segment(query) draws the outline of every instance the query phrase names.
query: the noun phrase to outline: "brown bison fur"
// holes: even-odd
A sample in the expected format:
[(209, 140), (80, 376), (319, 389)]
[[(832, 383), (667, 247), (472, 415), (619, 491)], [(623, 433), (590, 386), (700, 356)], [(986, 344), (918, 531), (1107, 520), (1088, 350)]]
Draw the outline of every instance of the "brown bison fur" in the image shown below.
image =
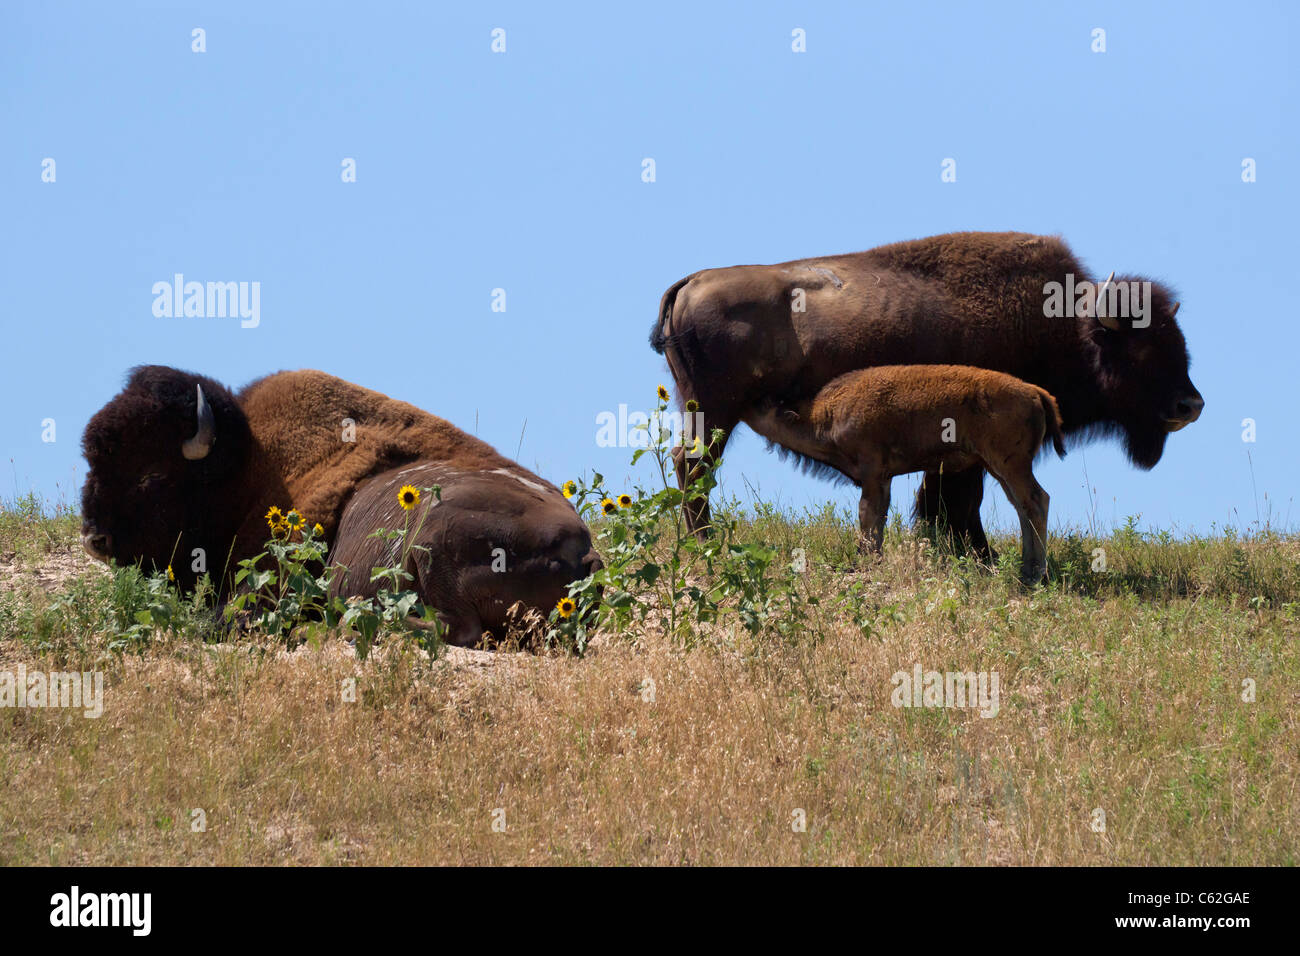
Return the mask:
[[(1170, 290), (1152, 282), (1149, 327), (1135, 328), (1125, 321), (1114, 331), (1092, 315), (1045, 318), (1046, 283), (1093, 280), (1061, 238), (1015, 233), (965, 232), (893, 244), (858, 253), (782, 263), (704, 270), (682, 279), (666, 291), (651, 336), (651, 346), (666, 356), (680, 399), (699, 402), (707, 434), (719, 427), (727, 434), (710, 450), (720, 457), (728, 436), (742, 421), (763, 434), (762, 406), (771, 400), (808, 398), (837, 376), (857, 369), (883, 365), (954, 364), (999, 370), (1045, 388), (1058, 399), (1066, 433), (1077, 437), (1122, 436), (1131, 461), (1148, 469), (1160, 459), (1167, 434), (1197, 418), (1204, 403), (1188, 377), (1188, 355)], [(978, 466), (959, 473), (928, 472), (917, 501), (917, 517), (929, 520), (943, 514), (949, 527), (986, 557), (990, 552), (978, 517), (984, 474)], [(687, 512), (697, 531), (708, 524), (707, 505)], [(678, 454), (679, 481), (687, 480), (684, 457)], [(803, 312), (794, 308), (796, 290), (804, 291)], [(1135, 276), (1117, 276), (1115, 282), (1141, 280)]]
[[(218, 591), (225, 594), (237, 562), (260, 552), (269, 532), (265, 517), (269, 507), (293, 508), (323, 527), (334, 560), (355, 562), (334, 580), (339, 593), (371, 595), (383, 584), (368, 581), (378, 553), (366, 539), (376, 528), (403, 528), (400, 511), (381, 506), (366, 489), (386, 488), (395, 469), (418, 464), (442, 469), (444, 503), (429, 497), (420, 505), (440, 514), (417, 537), (429, 564), (420, 570), (421, 600), (442, 612), (457, 641), (471, 643), (504, 621), (504, 611), (517, 602), (546, 614), (571, 583), (598, 566), (588, 530), (557, 488), (446, 421), (412, 406), (318, 371), (279, 372), (254, 382), (237, 395), (209, 378), (159, 365), (134, 369), (124, 390), (92, 418), (82, 439), (89, 470), (82, 493), (83, 541), (94, 556), (161, 569), (170, 565), (183, 588), (196, 584), (195, 549), (201, 549)], [(182, 444), (196, 436), (199, 385), (213, 418), (215, 437), (206, 454), (193, 460), (182, 454)], [(496, 547), (505, 554), (505, 571), (486, 577), (470, 575), (466, 564), (490, 569)], [(449, 581), (472, 581), (472, 591), (457, 590)], [(475, 549), (490, 537), (492, 548)]]
[(944, 475), (981, 465), (998, 480), (1019, 515), (1022, 533), (1022, 579), (1033, 584), (1046, 574), (1046, 525), (1049, 497), (1033, 477), (1032, 461), (1049, 438), (1058, 454), (1064, 457), (1060, 412), (1055, 399), (1043, 389), (1002, 373), (964, 366), (930, 366), (885, 366), (857, 371), (835, 378), (815, 395), (791, 408), (771, 405), (763, 412), (765, 432), (783, 445), (850, 478), (861, 487), (860, 524), (865, 543), (879, 554), (890, 501), (890, 480), (897, 475), (924, 470)]
[[(253, 424), (267, 471), (284, 481), (289, 501), (332, 533), (342, 506), (361, 480), (394, 464), (419, 460), (452, 461), (463, 471), (509, 468), (541, 481), (485, 443), (444, 420), (414, 406), (319, 371), (280, 372), (250, 384), (240, 394), (238, 403)], [(345, 420), (354, 422), (355, 441), (342, 441)]]
[[(360, 485), (342, 514), (333, 560), (348, 570), (334, 583), (339, 594), (368, 594), (384, 584), (369, 584), (371, 568), (399, 563), (401, 543), (369, 537), (373, 529), (411, 526), (411, 545), (404, 568), (413, 576), (412, 586), (425, 604), (438, 609), (451, 630), (448, 642), (465, 645), (478, 643), (485, 630), (505, 639), (513, 618), (512, 609), (537, 611), (543, 618), (567, 592), (567, 585), (600, 567), (587, 536), (572, 533), (576, 514), (560, 493), (517, 467), (465, 472), (460, 465), (424, 460), (380, 473)], [(426, 493), (408, 517), (396, 499), (400, 488), (408, 484), (417, 487), (441, 486), (440, 500)], [(493, 567), (494, 551), (500, 565)]]

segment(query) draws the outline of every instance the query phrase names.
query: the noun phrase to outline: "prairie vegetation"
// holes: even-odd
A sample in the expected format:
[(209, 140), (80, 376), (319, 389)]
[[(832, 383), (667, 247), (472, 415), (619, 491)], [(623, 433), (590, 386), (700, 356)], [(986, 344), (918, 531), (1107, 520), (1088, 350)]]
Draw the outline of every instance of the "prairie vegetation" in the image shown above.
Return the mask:
[[(982, 569), (917, 537), (894, 515), (879, 563), (858, 555), (855, 518), (832, 509), (798, 514), (722, 503), (712, 552), (679, 535), (672, 498), (645, 491), (593, 520), (612, 578), (603, 587), (607, 618), (575, 640), (582, 610), (550, 621), (550, 638), (525, 651), (429, 650), (404, 632), (383, 635), (363, 661), (342, 630), (300, 629), (301, 642), (228, 626), (202, 595), (179, 596), (163, 576), (91, 564), (76, 544), (77, 517), (25, 498), (0, 510), (0, 670), (103, 670), (104, 715), (90, 720), (74, 709), (0, 709), (0, 864), (552, 863), (639, 864), (1296, 864), (1300, 835), (1300, 643), (1300, 537), (1264, 531), (1173, 540), (1128, 526), (1106, 535), (1055, 533), (1048, 543), (1050, 584), (1028, 591), (1017, 582), (1018, 541), (998, 535), (999, 566)], [(997, 673), (1001, 707), (991, 719), (972, 708), (892, 706), (895, 673), (923, 670)]]

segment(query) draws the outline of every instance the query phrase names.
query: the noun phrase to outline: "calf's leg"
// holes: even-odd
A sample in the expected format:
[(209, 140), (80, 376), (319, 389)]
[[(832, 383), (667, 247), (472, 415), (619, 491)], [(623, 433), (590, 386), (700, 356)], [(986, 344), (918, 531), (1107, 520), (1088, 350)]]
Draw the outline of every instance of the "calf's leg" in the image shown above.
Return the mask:
[(1003, 475), (995, 474), (1017, 511), (1020, 520), (1022, 535), (1022, 557), (1021, 580), (1028, 585), (1036, 585), (1047, 578), (1046, 542), (1049, 496), (1033, 476), (1031, 461), (1018, 461), (1006, 468)]

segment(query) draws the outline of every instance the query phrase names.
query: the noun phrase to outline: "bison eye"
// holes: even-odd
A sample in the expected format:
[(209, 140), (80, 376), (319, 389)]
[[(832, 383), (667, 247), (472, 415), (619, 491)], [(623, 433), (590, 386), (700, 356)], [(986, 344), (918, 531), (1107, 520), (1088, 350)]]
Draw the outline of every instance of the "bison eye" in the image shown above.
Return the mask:
[(138, 490), (143, 493), (150, 494), (157, 492), (161, 487), (164, 480), (164, 476), (160, 474), (148, 474), (141, 478), (138, 484)]

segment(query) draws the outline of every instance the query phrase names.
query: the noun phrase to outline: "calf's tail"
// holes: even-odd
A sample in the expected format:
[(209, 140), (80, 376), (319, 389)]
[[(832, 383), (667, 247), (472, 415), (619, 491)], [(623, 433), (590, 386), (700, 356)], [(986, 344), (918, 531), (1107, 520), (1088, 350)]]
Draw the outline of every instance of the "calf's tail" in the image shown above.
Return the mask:
[(1067, 455), (1063, 439), (1062, 426), (1062, 420), (1058, 404), (1054, 397), (1044, 389), (1037, 388), (1039, 399), (1045, 414), (1047, 430), (1051, 438), (1053, 446), (1059, 457), (1063, 458)]

